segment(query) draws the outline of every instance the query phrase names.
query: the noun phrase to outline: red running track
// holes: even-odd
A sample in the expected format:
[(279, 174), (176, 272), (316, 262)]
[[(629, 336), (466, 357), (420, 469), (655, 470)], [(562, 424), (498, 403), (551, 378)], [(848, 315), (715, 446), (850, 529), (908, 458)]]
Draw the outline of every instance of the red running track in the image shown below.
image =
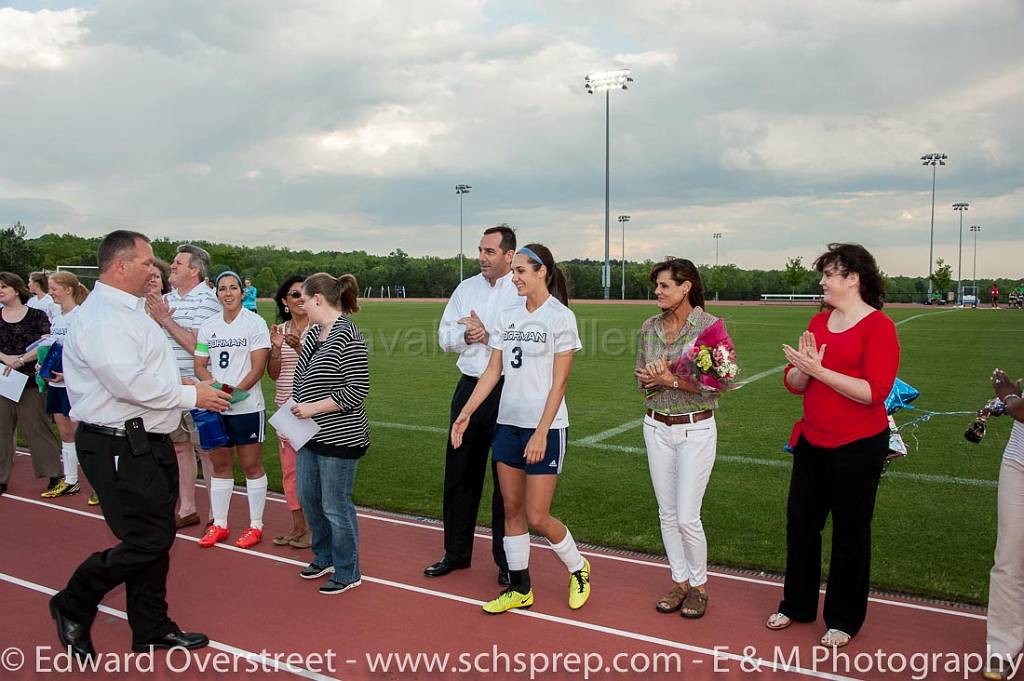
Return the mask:
[[(601, 551), (587, 552), (593, 571), (593, 594), (587, 606), (575, 612), (567, 606), (567, 572), (550, 550), (535, 542), (530, 565), (537, 604), (530, 610), (488, 617), (479, 606), (498, 592), (487, 536), (478, 534), (475, 567), (431, 580), (421, 570), (443, 551), (438, 526), (367, 511), (360, 513), (362, 587), (336, 596), (320, 596), (317, 584), (298, 578), (298, 570), (310, 560), (310, 552), (272, 546), (269, 539), (290, 529), (290, 515), (279, 497), (267, 504), (265, 541), (253, 551), (222, 544), (204, 551), (196, 545), (200, 527), (180, 532), (172, 551), (168, 590), (171, 615), (184, 629), (206, 632), (215, 643), (205, 651), (129, 659), (130, 632), (123, 616), (123, 588), (110, 594), (92, 632), (102, 662), (117, 678), (200, 678), (204, 666), (221, 670), (216, 678), (301, 677), (320, 679), (586, 679), (682, 678), (689, 679), (963, 679), (965, 665), (981, 665), (985, 617), (972, 609), (928, 606), (908, 600), (872, 598), (865, 628), (837, 657), (816, 644), (823, 624), (797, 624), (782, 632), (768, 631), (762, 624), (781, 596), (780, 582), (715, 571), (711, 575), (709, 613), (697, 622), (655, 612), (653, 604), (671, 585), (666, 563), (624, 557)], [(0, 498), (0, 662), (3, 679), (51, 678), (58, 646), (47, 608), (47, 595), (62, 587), (77, 564), (90, 553), (115, 543), (97, 508), (85, 505), (87, 493), (56, 500), (40, 500), (41, 482), (33, 479), (26, 457), (17, 457), (8, 494)], [(236, 493), (231, 510), (233, 540), (247, 518), (246, 500)], [(97, 674), (71, 672), (61, 678), (95, 678)], [(24, 667), (13, 672), (18, 655), (22, 653)], [(391, 653), (411, 654), (410, 658), (387, 657)], [(924, 653), (937, 654), (926, 664)]]

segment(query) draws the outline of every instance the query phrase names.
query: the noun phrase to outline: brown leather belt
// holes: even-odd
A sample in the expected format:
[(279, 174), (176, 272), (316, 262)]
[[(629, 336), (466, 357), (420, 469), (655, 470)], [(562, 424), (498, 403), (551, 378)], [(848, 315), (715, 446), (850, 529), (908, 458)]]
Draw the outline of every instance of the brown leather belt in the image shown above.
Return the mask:
[(713, 410), (705, 410), (686, 414), (674, 415), (663, 414), (653, 410), (646, 410), (647, 415), (660, 422), (671, 425), (691, 424), (705, 420), (713, 416)]

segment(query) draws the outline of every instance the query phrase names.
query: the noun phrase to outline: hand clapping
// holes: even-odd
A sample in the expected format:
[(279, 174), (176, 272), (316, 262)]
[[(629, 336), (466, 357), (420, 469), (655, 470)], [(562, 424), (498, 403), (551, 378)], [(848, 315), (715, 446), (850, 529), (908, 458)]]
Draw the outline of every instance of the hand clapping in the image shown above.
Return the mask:
[(467, 344), (480, 343), (486, 343), (488, 339), (488, 334), (481, 320), (476, 313), (475, 310), (471, 310), (470, 316), (461, 318), (458, 322), (466, 327), (464, 334), (464, 339)]
[(1022, 391), (1021, 380), (1019, 379), (1016, 383), (1011, 380), (1004, 370), (998, 368), (993, 371), (991, 378), (991, 383), (996, 395), (999, 399), (1004, 400), (1011, 395), (1015, 395), (1020, 396)]
[(809, 377), (817, 377), (824, 369), (822, 364), (827, 344), (823, 344), (819, 350), (814, 335), (809, 331), (805, 331), (798, 340), (798, 348), (795, 349), (787, 344), (783, 344), (783, 352), (788, 362)]

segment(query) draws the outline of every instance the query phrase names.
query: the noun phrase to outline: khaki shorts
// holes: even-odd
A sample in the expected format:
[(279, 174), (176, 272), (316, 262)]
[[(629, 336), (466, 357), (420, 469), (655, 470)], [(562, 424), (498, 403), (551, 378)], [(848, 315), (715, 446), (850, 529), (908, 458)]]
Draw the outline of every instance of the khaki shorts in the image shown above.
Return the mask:
[(178, 444), (192, 441), (191, 442), (194, 446), (198, 447), (199, 443), (199, 437), (189, 411), (183, 411), (181, 420), (178, 426), (169, 436), (173, 444)]

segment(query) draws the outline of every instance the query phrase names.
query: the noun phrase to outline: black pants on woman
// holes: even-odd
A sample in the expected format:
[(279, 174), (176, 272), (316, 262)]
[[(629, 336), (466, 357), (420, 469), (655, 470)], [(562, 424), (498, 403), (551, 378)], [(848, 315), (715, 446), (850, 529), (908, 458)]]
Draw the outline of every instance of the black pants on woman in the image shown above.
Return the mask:
[(889, 433), (887, 429), (881, 433), (831, 449), (815, 447), (801, 437), (795, 449), (787, 511), (787, 561), (784, 595), (778, 611), (795, 621), (810, 622), (816, 620), (821, 573), (821, 534), (830, 511), (833, 519), (831, 559), (823, 612), (826, 626), (856, 635), (865, 620), (869, 587), (871, 548), (871, 524), (879, 480), (888, 450)]

